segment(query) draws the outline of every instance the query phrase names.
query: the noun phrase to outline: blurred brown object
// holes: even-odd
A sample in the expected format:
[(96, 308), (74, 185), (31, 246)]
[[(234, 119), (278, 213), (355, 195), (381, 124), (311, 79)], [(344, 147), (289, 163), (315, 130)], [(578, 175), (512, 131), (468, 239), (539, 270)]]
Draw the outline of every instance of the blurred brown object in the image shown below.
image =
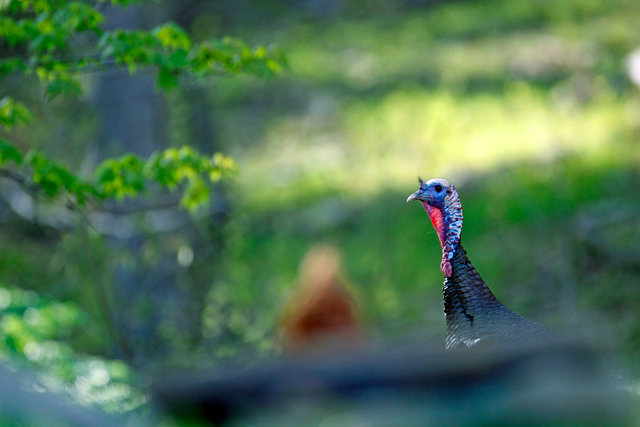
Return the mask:
[(340, 270), (341, 256), (337, 249), (328, 245), (316, 245), (309, 250), (301, 262), (298, 276), (297, 291), (289, 303), (282, 322), (280, 337), (284, 351), (308, 351), (315, 353), (325, 348), (334, 349), (338, 347), (352, 347), (361, 343), (363, 335), (355, 300), (348, 290)]

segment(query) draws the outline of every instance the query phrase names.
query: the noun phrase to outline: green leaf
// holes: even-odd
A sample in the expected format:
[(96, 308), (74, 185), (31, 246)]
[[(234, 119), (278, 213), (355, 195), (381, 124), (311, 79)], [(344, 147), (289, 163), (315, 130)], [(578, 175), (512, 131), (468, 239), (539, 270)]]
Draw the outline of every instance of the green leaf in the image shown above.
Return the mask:
[(27, 107), (20, 103), (15, 101), (10, 97), (5, 97), (0, 100), (0, 125), (4, 126), (5, 128), (10, 129), (14, 126), (20, 123), (27, 124), (31, 119), (31, 115)]
[(54, 98), (60, 95), (78, 95), (82, 93), (80, 83), (77, 78), (72, 76), (68, 74), (58, 74), (51, 77), (49, 82), (47, 86), (47, 94), (50, 99)]
[(210, 190), (203, 180), (198, 177), (194, 177), (189, 183), (181, 200), (180, 204), (188, 210), (192, 212), (205, 205), (210, 200)]
[(151, 34), (155, 36), (160, 42), (162, 46), (169, 48), (178, 48), (186, 51), (190, 49), (192, 43), (190, 38), (186, 32), (180, 26), (173, 22), (168, 22), (155, 28)]
[(28, 35), (22, 26), (15, 20), (11, 18), (7, 17), (0, 17), (0, 38), (6, 41), (10, 48), (13, 48), (16, 44), (24, 42), (27, 39)]
[(6, 76), (12, 73), (17, 70), (23, 71), (27, 69), (22, 59), (18, 58), (7, 58), (0, 60), (0, 76)]
[(33, 169), (32, 181), (42, 189), (47, 196), (53, 198), (63, 192), (73, 194), (78, 181), (77, 177), (62, 166), (51, 162), (47, 157), (40, 153), (32, 150), (27, 155), (24, 163), (28, 163)]
[(135, 196), (141, 193), (145, 190), (144, 163), (139, 157), (132, 154), (128, 154), (118, 158), (105, 160), (96, 170), (95, 174), (96, 186), (96, 192), (101, 198), (110, 197), (121, 199), (127, 196)]
[(91, 6), (85, 3), (79, 2), (71, 2), (65, 7), (60, 9), (54, 14), (54, 18), (60, 26), (64, 28), (68, 33), (92, 31), (98, 34), (101, 33), (99, 26), (103, 21), (104, 17), (101, 13), (97, 11)]
[(178, 81), (176, 73), (172, 72), (167, 67), (161, 67), (158, 73), (157, 79), (157, 83), (158, 87), (162, 89), (169, 90), (178, 87)]
[(188, 66), (187, 51), (183, 50), (177, 50), (168, 57), (167, 62), (173, 70)]
[(211, 182), (215, 182), (219, 181), (224, 178), (228, 178), (234, 176), (237, 172), (237, 166), (234, 160), (230, 157), (224, 155), (220, 153), (216, 153), (211, 159), (210, 167), (209, 172), (209, 177)]
[(5, 164), (12, 161), (19, 166), (22, 162), (23, 158), (17, 149), (5, 141), (0, 140), (0, 164)]

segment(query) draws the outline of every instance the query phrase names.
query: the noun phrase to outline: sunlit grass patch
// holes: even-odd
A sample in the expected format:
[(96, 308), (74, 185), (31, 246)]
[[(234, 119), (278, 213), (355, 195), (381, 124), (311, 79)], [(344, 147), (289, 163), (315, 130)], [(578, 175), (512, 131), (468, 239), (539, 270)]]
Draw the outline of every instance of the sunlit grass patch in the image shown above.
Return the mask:
[(489, 170), (503, 164), (525, 161), (547, 161), (574, 155), (598, 161), (628, 164), (634, 157), (626, 154), (637, 123), (637, 104), (633, 98), (618, 98), (603, 84), (591, 81), (587, 95), (581, 93), (581, 83), (569, 81), (548, 93), (522, 82), (510, 85), (501, 93), (490, 92), (458, 95), (445, 91), (423, 89), (419, 87), (398, 89), (381, 98), (378, 102), (348, 99), (333, 108), (330, 114), (316, 120), (313, 111), (283, 118), (270, 128), (265, 144), (256, 147), (241, 160), (243, 172), (239, 180), (242, 195), (251, 199), (253, 206), (267, 205), (272, 206), (295, 199), (304, 200), (335, 192), (363, 196), (412, 182), (417, 175), (433, 176), (438, 175), (457, 176)]

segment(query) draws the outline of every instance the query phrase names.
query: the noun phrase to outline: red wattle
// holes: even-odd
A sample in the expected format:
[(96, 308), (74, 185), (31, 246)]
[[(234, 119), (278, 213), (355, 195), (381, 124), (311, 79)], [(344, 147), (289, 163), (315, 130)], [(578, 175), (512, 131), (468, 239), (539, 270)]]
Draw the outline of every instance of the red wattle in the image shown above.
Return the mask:
[(443, 258), (441, 262), (441, 270), (447, 277), (451, 277), (452, 273), (452, 267), (450, 262), (446, 257), (446, 255), (443, 255)]
[(445, 247), (444, 246), (446, 239), (446, 235), (445, 222), (443, 214), (441, 209), (434, 207), (423, 201), (421, 201), (437, 233), (441, 243), (441, 246)]

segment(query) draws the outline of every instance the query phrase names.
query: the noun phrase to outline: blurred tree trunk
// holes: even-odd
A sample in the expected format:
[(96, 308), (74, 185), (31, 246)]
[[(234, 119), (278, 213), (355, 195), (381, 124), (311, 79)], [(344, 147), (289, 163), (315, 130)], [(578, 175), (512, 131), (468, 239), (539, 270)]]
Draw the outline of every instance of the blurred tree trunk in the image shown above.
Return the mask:
[[(137, 224), (129, 236), (112, 239), (113, 250), (124, 254), (115, 269), (115, 283), (103, 286), (99, 292), (107, 322), (111, 324), (116, 353), (134, 365), (162, 362), (195, 349), (201, 342), (201, 323), (205, 297), (218, 266), (215, 261), (223, 244), (219, 229), (226, 219), (228, 208), (221, 189), (217, 189), (213, 195), (210, 216), (195, 223), (189, 215), (178, 209), (163, 210), (159, 212), (139, 213), (142, 227)], [(102, 122), (96, 150), (99, 158), (130, 152), (146, 157), (155, 150), (169, 146), (167, 126), (169, 115), (165, 98), (155, 89), (155, 76), (142, 72), (132, 76), (125, 71), (110, 70), (99, 75), (94, 101)], [(216, 148), (216, 130), (211, 114), (212, 106), (207, 93), (201, 86), (186, 84), (179, 100), (187, 106), (188, 117), (173, 145), (189, 144), (204, 152), (213, 153)], [(122, 28), (146, 28), (150, 25), (142, 18), (155, 15), (147, 12), (141, 13), (141, 7), (111, 8), (105, 13), (110, 26)], [(193, 261), (179, 263), (177, 257), (181, 247), (193, 254)], [(154, 230), (153, 220), (177, 223), (177, 227)], [(171, 10), (172, 3), (164, 11)], [(124, 236), (128, 233), (113, 233)]]
[[(118, 252), (123, 251), (126, 255), (115, 268), (115, 283), (111, 286), (104, 286), (101, 295), (108, 322), (113, 325), (118, 355), (135, 364), (141, 362), (160, 351), (158, 326), (161, 322), (163, 303), (157, 304), (157, 296), (175, 285), (176, 267), (175, 257), (162, 253), (152, 269), (140, 252), (145, 242), (144, 231), (136, 229), (131, 236), (113, 239), (112, 244)], [(161, 94), (155, 90), (155, 77), (143, 70), (134, 76), (123, 70), (107, 70), (99, 75), (94, 100), (102, 124), (97, 143), (99, 160), (129, 151), (147, 158), (155, 149), (168, 147), (166, 127), (167, 112), (165, 102)], [(110, 7), (105, 11), (108, 27), (129, 28), (146, 28), (140, 6), (127, 7)]]

